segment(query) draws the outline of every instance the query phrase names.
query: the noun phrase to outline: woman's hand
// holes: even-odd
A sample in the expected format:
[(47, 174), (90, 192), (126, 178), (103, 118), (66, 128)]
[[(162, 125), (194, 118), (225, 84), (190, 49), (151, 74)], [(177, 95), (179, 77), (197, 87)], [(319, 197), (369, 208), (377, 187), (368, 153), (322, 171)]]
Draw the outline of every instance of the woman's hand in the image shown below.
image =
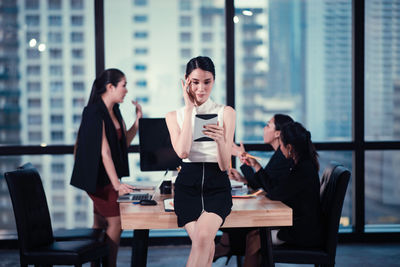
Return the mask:
[(225, 142), (225, 131), (223, 127), (218, 126), (218, 124), (206, 124), (208, 125), (204, 125), (205, 130), (203, 130), (203, 133), (211, 138), (219, 144), (221, 144)]
[(228, 171), (228, 175), (230, 179), (240, 182), (247, 183), (247, 181), (236, 169), (232, 168)]
[(193, 108), (195, 105), (195, 98), (193, 94), (190, 89), (191, 81), (189, 77), (187, 78), (186, 79), (184, 83), (182, 79), (181, 82), (185, 106), (189, 108)]
[(130, 193), (133, 191), (134, 187), (130, 185), (122, 183), (120, 183), (112, 186), (114, 187), (114, 190), (118, 191), (118, 193), (120, 196), (123, 195)]
[(136, 111), (135, 109), (137, 119), (138, 119), (142, 118), (143, 114), (142, 112), (142, 108), (140, 104), (139, 105), (138, 101), (136, 101), (132, 100), (132, 104), (136, 106)]

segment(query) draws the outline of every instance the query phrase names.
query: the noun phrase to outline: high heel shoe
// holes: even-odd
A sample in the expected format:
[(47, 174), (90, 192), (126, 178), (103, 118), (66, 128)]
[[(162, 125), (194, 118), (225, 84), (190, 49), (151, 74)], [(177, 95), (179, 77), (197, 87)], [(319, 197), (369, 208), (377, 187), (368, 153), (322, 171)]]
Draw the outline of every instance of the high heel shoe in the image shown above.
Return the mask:
[[(229, 245), (221, 244), (223, 243), (218, 243), (217, 246), (219, 246), (223, 247), (226, 251), (227, 252), (221, 252), (223, 253), (219, 254), (220, 255), (214, 254), (213, 261), (214, 262), (218, 260), (219, 258), (223, 257), (227, 257), (227, 259), (225, 265), (229, 265), (228, 264), (233, 254), (232, 253)], [(217, 248), (216, 246), (216, 250), (217, 252)]]

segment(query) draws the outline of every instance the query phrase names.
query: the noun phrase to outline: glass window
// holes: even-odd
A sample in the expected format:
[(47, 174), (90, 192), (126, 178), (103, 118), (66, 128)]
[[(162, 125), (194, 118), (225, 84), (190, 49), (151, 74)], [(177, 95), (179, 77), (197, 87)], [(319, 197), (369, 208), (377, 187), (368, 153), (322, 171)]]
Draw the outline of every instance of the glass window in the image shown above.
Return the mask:
[(35, 10), (39, 8), (39, 0), (25, 0), (25, 9), (30, 10)]
[(84, 41), (84, 36), (82, 32), (72, 32), (71, 35), (71, 42), (74, 43), (79, 43)]
[(63, 108), (63, 99), (59, 98), (51, 98), (50, 101), (50, 107), (53, 108)]
[(28, 92), (40, 92), (41, 88), (41, 83), (39, 82), (28, 82), (27, 84), (27, 88)]
[(48, 35), (48, 39), (49, 43), (62, 43), (62, 33), (60, 32), (49, 32)]
[(189, 26), (187, 27), (192, 26), (192, 20), (191, 16), (181, 16), (180, 19), (180, 26), (182, 27)]
[(72, 74), (75, 75), (84, 75), (84, 67), (81, 65), (73, 65), (72, 68)]
[(145, 64), (136, 64), (134, 67), (135, 70), (138, 71), (146, 71), (147, 67)]
[(50, 91), (53, 92), (62, 92), (63, 90), (63, 82), (59, 81), (52, 81), (54, 82), (50, 82)]
[(55, 16), (53, 15), (48, 17), (48, 22), (49, 26), (61, 26), (62, 24), (62, 17), (60, 16)]
[(144, 23), (148, 21), (148, 19), (147, 15), (134, 15), (133, 20), (134, 18), (134, 23)]
[(29, 26), (39, 26), (40, 20), (40, 16), (36, 15), (27, 15), (25, 20), (26, 20), (26, 25)]
[(64, 115), (51, 115), (50, 120), (51, 124), (63, 124), (64, 121), (63, 116)]
[(190, 60), (190, 59), (193, 55), (192, 54), (192, 49), (188, 48), (182, 48), (180, 52), (181, 57)]
[(41, 106), (41, 100), (36, 98), (30, 98), (28, 99), (28, 103), (27, 103), (29, 108), (40, 108)]
[(41, 69), (39, 65), (28, 65), (27, 68), (27, 75), (37, 76), (40, 75)]
[(148, 32), (141, 31), (137, 31), (134, 33), (134, 37), (137, 39), (146, 39), (148, 36)]
[(134, 5), (137, 6), (146, 6), (147, 4), (147, 0), (134, 0)]
[[(127, 125), (133, 122), (135, 115), (132, 111), (132, 106), (128, 99), (138, 99), (142, 106), (146, 117), (164, 117), (167, 112), (177, 109), (183, 105), (183, 101), (181, 93), (180, 80), (184, 78), (184, 68), (190, 58), (200, 55), (203, 48), (215, 47), (215, 54), (212, 59), (215, 65), (217, 77), (212, 94), (213, 100), (219, 103), (226, 103), (225, 70), (225, 53), (218, 53), (225, 50), (225, 26), (224, 1), (195, 1), (197, 2), (175, 0), (174, 4), (165, 4), (165, 0), (158, 0), (146, 1), (146, 8), (137, 7), (138, 1), (133, 0), (123, 1), (104, 0), (105, 15), (104, 28), (105, 38), (105, 67), (109, 68), (117, 66), (124, 72), (128, 80), (128, 93), (124, 101), (121, 105), (121, 112)], [(211, 42), (204, 44), (201, 40), (202, 29), (199, 24), (205, 14), (204, 10), (210, 10), (206, 15), (221, 23), (215, 23), (215, 33)], [(138, 174), (137, 170), (133, 172), (134, 179), (152, 179), (153, 174), (144, 173)], [(144, 25), (136, 16), (147, 16), (147, 21)], [(134, 161), (130, 161), (130, 165), (135, 166), (138, 161), (138, 157), (134, 157)], [(163, 13), (174, 19), (165, 19), (159, 15)], [(133, 144), (138, 144), (138, 138), (134, 138)], [(164, 7), (160, 13), (160, 6)], [(160, 41), (163, 45), (160, 50)]]
[(84, 17), (79, 15), (73, 15), (75, 16), (71, 16), (71, 25), (74, 26), (83, 26), (84, 22)]
[(62, 66), (58, 65), (50, 65), (50, 70), (49, 68), (50, 75), (55, 76), (62, 76), (63, 74), (63, 70)]
[(61, 0), (48, 0), (48, 8), (51, 10), (60, 10), (61, 8)]
[(183, 42), (190, 42), (191, 40), (191, 33), (187, 32), (184, 32), (180, 33), (180, 41)]
[(134, 53), (137, 55), (144, 55), (148, 54), (148, 49), (146, 48), (135, 48)]
[(400, 150), (391, 150), (389, 151), (367, 151), (365, 154), (365, 220), (366, 226), (372, 227), (377, 225), (384, 226), (392, 226), (395, 224), (400, 225), (400, 198), (399, 194), (400, 186), (400, 175), (398, 171), (398, 167), (400, 164)]
[(63, 141), (64, 136), (64, 132), (62, 131), (51, 131), (51, 141), (55, 141), (55, 142), (59, 141)]
[(74, 98), (73, 101), (73, 107), (83, 108), (85, 105), (85, 99), (83, 98)]
[(202, 33), (202, 41), (205, 42), (212, 42), (213, 38), (213, 37), (212, 33), (208, 32), (204, 32), (206, 33)]
[(70, 0), (71, 1), (70, 3), (71, 5), (71, 9), (76, 10), (83, 9), (84, 7), (84, 5), (83, 0)]
[(73, 90), (76, 91), (83, 91), (85, 90), (84, 83), (82, 82), (73, 82)]
[(39, 59), (40, 57), (40, 51), (39, 53), (38, 49), (27, 49), (26, 51), (26, 55), (28, 59)]
[(72, 49), (72, 58), (76, 59), (80, 59), (84, 58), (84, 54), (82, 49)]
[(41, 115), (28, 115), (28, 124), (33, 125), (41, 125), (42, 121), (42, 119)]
[(62, 57), (62, 51), (61, 49), (57, 49), (53, 48), (54, 49), (49, 49), (49, 55), (51, 59), (61, 59)]
[[(235, 105), (237, 113), (236, 140), (246, 142), (262, 142), (262, 127), (276, 112), (291, 115), (295, 120), (304, 124), (312, 133), (313, 141), (351, 141), (352, 111), (352, 1), (331, 1), (325, 2), (317, 0), (299, 1), (290, 0), (256, 1), (235, 0)], [(292, 14), (289, 16), (281, 16), (281, 14)], [(282, 36), (282, 32), (289, 33)]]
[(37, 42), (35, 43), (39, 42), (40, 38), (40, 33), (35, 31), (27, 31), (26, 34), (26, 41), (29, 45), (29, 42), (33, 39)]
[(393, 11), (399, 9), (399, 3), (395, 1), (388, 1), (387, 5), (368, 0), (365, 3), (365, 115), (365, 139), (371, 141), (396, 141), (400, 140), (400, 82), (400, 54), (399, 31), (393, 30), (400, 27), (400, 20), (397, 12)]

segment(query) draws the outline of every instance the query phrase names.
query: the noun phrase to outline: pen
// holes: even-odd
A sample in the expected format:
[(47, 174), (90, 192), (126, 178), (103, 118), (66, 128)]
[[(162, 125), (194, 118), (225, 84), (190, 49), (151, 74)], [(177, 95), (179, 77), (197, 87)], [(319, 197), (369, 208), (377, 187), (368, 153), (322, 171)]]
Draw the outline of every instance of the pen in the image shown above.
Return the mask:
[(252, 158), (257, 160), (261, 160), (261, 158), (259, 157), (257, 157), (245, 152), (246, 153), (246, 157)]

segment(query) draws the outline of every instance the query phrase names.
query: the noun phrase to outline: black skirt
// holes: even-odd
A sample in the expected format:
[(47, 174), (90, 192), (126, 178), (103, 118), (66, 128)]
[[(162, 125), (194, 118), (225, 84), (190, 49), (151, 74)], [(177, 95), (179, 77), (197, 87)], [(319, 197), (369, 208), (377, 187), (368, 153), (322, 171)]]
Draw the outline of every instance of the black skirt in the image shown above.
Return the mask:
[(224, 223), (226, 217), (230, 214), (232, 206), (231, 185), (226, 171), (221, 171), (217, 163), (207, 163), (197, 162), (195, 163), (182, 163), (182, 167), (176, 179), (174, 193), (174, 206), (175, 212), (178, 218), (178, 226), (181, 227), (190, 222), (195, 221), (199, 218), (203, 211), (214, 213), (221, 217)]

